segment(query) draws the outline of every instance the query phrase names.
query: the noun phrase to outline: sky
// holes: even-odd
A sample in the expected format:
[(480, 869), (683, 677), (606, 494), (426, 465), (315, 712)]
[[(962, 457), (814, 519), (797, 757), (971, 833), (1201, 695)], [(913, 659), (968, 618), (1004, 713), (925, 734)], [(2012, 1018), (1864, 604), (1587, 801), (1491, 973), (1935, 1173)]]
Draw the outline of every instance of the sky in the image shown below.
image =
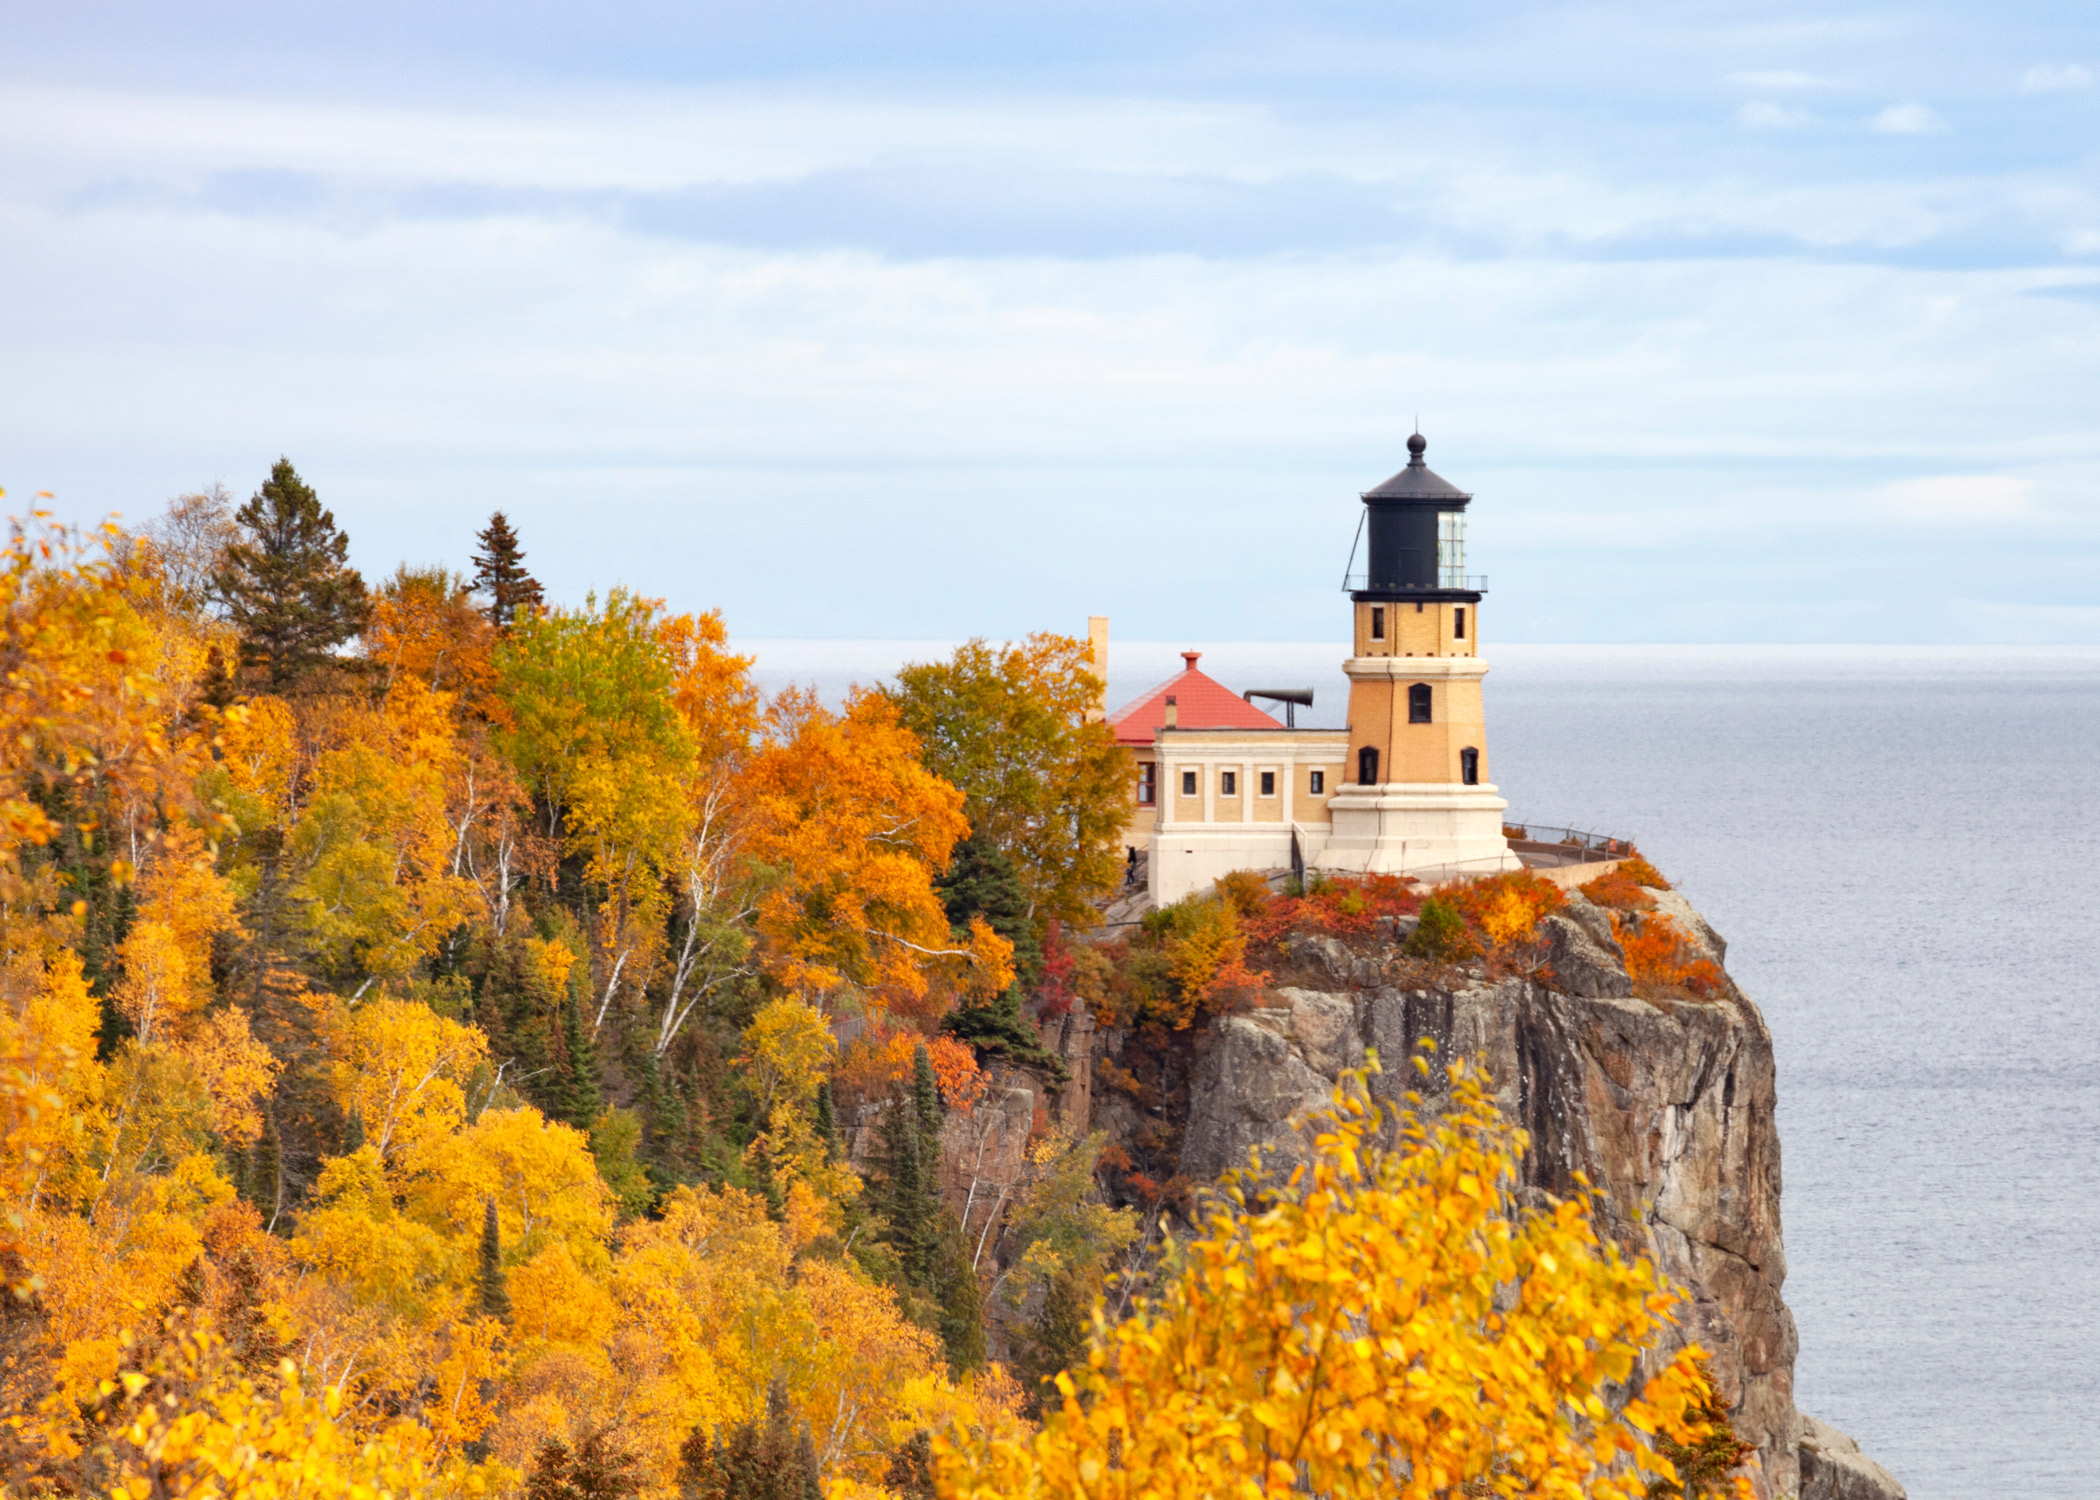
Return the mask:
[(683, 609), (722, 608), (734, 635), (780, 638), (996, 639), (1109, 614), (1121, 639), (1340, 639), (1357, 495), (1401, 466), (1417, 419), (1434, 469), (1472, 493), (1468, 570), (1487, 575), (1485, 642), (2100, 642), (2100, 12), (2088, 4), (1753, 5), (789, 3), (0, 4), (0, 482), (16, 510), (42, 490), (62, 517), (149, 519), (172, 495), (219, 482), (244, 499), (282, 454), (321, 492), (370, 578), (405, 562), (466, 567), (475, 529), (502, 507), (556, 601), (623, 584)]

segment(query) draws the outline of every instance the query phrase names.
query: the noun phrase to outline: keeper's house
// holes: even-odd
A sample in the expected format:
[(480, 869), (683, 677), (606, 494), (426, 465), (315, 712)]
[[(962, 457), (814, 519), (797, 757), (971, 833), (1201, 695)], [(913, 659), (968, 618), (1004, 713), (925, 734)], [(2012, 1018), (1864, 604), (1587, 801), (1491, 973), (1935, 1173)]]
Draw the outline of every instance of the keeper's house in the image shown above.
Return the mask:
[[(1170, 902), (1235, 869), (1301, 868), (1443, 876), (1517, 868), (1501, 829), (1506, 804), (1489, 780), (1481, 686), (1488, 665), (1478, 655), (1483, 580), (1464, 574), (1464, 512), (1472, 497), (1425, 468), (1425, 439), (1416, 434), (1407, 468), (1362, 496), (1368, 545), (1365, 571), (1346, 580), (1352, 603), (1352, 655), (1341, 664), (1350, 686), (1346, 729), (1299, 729), (1252, 705), (1253, 697), (1294, 705), (1312, 699), (1305, 689), (1251, 689), (1239, 695), (1198, 669), (1199, 652), (1184, 652), (1183, 671), (1108, 718), (1136, 763), (1126, 845), (1147, 854), (1149, 892), (1156, 903)], [(1105, 620), (1095, 626), (1096, 661), (1105, 669)]]

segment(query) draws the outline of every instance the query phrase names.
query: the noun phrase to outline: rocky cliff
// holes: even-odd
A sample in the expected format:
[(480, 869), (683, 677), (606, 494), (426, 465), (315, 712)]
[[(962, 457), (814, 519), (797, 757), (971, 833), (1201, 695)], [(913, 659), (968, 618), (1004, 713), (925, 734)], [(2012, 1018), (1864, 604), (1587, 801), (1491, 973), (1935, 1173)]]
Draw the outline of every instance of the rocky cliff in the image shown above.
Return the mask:
[[(1648, 1253), (1692, 1298), (1679, 1337), (1704, 1345), (1740, 1436), (1757, 1445), (1755, 1481), (1762, 1496), (1826, 1500), (1901, 1496), (1899, 1487), (1832, 1429), (1801, 1419), (1792, 1401), (1796, 1329), (1781, 1292), (1786, 1270), (1780, 1223), (1781, 1178), (1771, 1037), (1756, 1006), (1729, 983), (1703, 1000), (1683, 992), (1636, 994), (1606, 913), (1580, 897), (1541, 924), (1547, 962), (1533, 975), (1492, 977), (1483, 967), (1433, 970), (1400, 954), (1408, 918), (1391, 919), (1375, 937), (1346, 942), (1320, 935), (1291, 938), (1260, 1002), (1163, 1046), (1158, 1038), (1101, 1031), (1074, 1060), (1091, 1092), (1088, 1113), (1135, 1156), (1198, 1183), (1242, 1162), (1255, 1144), (1281, 1165), (1294, 1156), (1302, 1113), (1330, 1097), (1337, 1075), (1376, 1049), (1388, 1069), (1373, 1084), (1390, 1098), (1415, 1082), (1404, 1061), (1422, 1037), (1434, 1039), (1437, 1056), (1483, 1059), (1503, 1107), (1533, 1138), (1525, 1166), (1527, 1192), (1568, 1194), (1579, 1171), (1600, 1189), (1606, 1230), (1628, 1249)], [(1653, 892), (1658, 907), (1719, 966), (1726, 945), (1678, 893)]]

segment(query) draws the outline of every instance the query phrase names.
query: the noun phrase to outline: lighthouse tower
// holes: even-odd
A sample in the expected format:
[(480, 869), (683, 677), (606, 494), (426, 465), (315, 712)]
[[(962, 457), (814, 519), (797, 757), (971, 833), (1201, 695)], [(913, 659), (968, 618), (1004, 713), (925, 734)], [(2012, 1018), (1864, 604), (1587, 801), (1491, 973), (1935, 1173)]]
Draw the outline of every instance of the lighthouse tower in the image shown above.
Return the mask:
[(1353, 604), (1353, 648), (1344, 669), (1350, 683), (1348, 758), (1341, 783), (1327, 803), (1333, 826), (1316, 862), (1335, 871), (1457, 874), (1518, 868), (1501, 830), (1506, 803), (1489, 780), (1481, 685), (1488, 664), (1479, 657), (1481, 580), (1465, 574), (1464, 515), (1472, 498), (1425, 466), (1426, 440), (1418, 433), (1408, 439), (1409, 463), (1402, 471), (1363, 495), (1368, 542), (1366, 571), (1346, 580)]

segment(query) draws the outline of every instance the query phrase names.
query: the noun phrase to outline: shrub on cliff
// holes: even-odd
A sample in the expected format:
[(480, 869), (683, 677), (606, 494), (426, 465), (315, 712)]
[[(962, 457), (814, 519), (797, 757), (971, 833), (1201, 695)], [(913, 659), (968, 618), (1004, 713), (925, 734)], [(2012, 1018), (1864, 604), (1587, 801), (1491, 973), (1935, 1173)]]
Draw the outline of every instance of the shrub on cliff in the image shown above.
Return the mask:
[(1672, 889), (1670, 883), (1642, 856), (1636, 854), (1619, 864), (1618, 872), (1640, 885), (1664, 891)]
[(1655, 902), (1642, 885), (1621, 867), (1611, 870), (1581, 886), (1582, 893), (1596, 905), (1628, 912), (1652, 908)]
[(1635, 984), (1685, 990), (1705, 999), (1721, 992), (1726, 979), (1717, 964), (1700, 954), (1685, 933), (1668, 917), (1652, 912), (1630, 920), (1613, 911), (1610, 915), (1614, 936), (1624, 952), (1628, 974)]
[(1458, 910), (1489, 949), (1504, 949), (1534, 940), (1538, 919), (1566, 905), (1565, 895), (1555, 884), (1528, 870), (1516, 870), (1466, 882), (1456, 882), (1440, 889), (1438, 895)]
[(1479, 951), (1463, 915), (1456, 906), (1438, 897), (1431, 897), (1421, 904), (1418, 925), (1402, 947), (1408, 954), (1438, 962), (1455, 962), (1474, 955)]
[(1113, 1327), (1097, 1312), (1090, 1357), (1060, 1376), (1039, 1434), (954, 1431), (935, 1439), (936, 1488), (948, 1500), (1316, 1494), (1334, 1497), (1530, 1494), (1637, 1500), (1650, 1478), (1681, 1479), (1653, 1438), (1699, 1453), (1711, 1441), (1710, 1388), (1688, 1348), (1623, 1405), (1618, 1397), (1680, 1301), (1645, 1257), (1626, 1257), (1596, 1230), (1589, 1192), (1535, 1209), (1521, 1203), (1517, 1161), (1526, 1144), (1462, 1060), (1451, 1065), (1451, 1102), (1433, 1123), (1403, 1112), (1393, 1149), (1388, 1124), (1360, 1074), (1346, 1075), (1336, 1103), (1310, 1120), (1311, 1160), (1280, 1186), (1262, 1173), (1259, 1153), (1205, 1205), (1196, 1237), (1165, 1270), (1159, 1296)]
[(1178, 1030), (1188, 1028), (1197, 1016), (1257, 991), (1267, 976), (1246, 967), (1248, 936), (1235, 901), (1216, 894), (1194, 894), (1145, 914), (1138, 933), (1126, 941), (1099, 1015), (1104, 1025), (1158, 1025)]

